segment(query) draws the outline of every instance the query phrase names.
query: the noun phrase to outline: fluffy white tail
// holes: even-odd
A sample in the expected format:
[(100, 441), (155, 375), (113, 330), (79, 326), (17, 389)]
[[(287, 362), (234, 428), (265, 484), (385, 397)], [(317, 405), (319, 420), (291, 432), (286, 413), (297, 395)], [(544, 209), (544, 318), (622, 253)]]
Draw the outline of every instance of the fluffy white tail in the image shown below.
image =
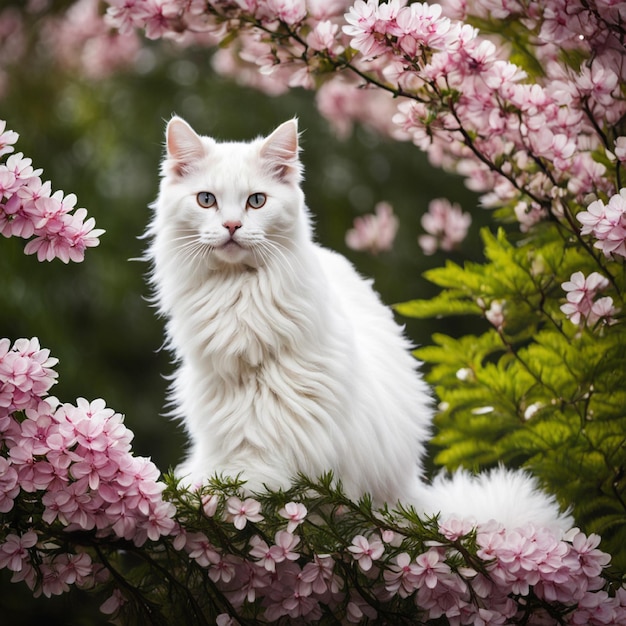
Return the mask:
[(550, 529), (557, 534), (573, 527), (573, 519), (569, 514), (561, 511), (555, 498), (541, 490), (535, 478), (524, 472), (498, 468), (475, 476), (463, 470), (456, 471), (451, 477), (440, 473), (426, 489), (423, 499), (425, 513), (432, 515), (439, 513), (442, 521), (452, 517), (471, 520), (479, 524), (494, 520), (511, 529), (528, 524)]

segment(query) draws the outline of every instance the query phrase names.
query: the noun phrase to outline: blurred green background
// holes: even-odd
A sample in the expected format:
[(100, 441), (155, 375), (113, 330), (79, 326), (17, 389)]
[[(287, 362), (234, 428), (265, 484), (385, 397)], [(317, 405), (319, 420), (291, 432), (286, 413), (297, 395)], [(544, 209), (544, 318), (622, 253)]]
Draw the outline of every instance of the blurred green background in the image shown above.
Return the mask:
[[(452, 255), (453, 260), (481, 259), (478, 227), (486, 218), (475, 207), (477, 202), (457, 178), (431, 168), (416, 147), (386, 140), (359, 126), (348, 140), (341, 140), (315, 110), (314, 94), (298, 90), (274, 99), (220, 77), (211, 70), (209, 51), (202, 49), (175, 50), (167, 45), (147, 45), (139, 68), (93, 83), (51, 64), (45, 49), (39, 48), (8, 71), (8, 89), (0, 101), (0, 118), (21, 135), (16, 149), (33, 159), (34, 167), (44, 168), (43, 180), (51, 180), (53, 189), (78, 194), (78, 206), (85, 207), (105, 233), (98, 248), (88, 250), (83, 264), (42, 263), (24, 255), (22, 239), (0, 239), (0, 338), (37, 337), (58, 359), (59, 382), (51, 392), (63, 401), (103, 397), (110, 407), (126, 415), (126, 424), (135, 434), (134, 453), (151, 457), (162, 471), (174, 466), (181, 458), (185, 440), (179, 427), (161, 415), (166, 389), (165, 375), (171, 371), (168, 355), (160, 350), (163, 326), (146, 300), (149, 292), (145, 284), (146, 263), (130, 260), (141, 256), (146, 243), (140, 239), (150, 215), (148, 205), (156, 195), (165, 121), (175, 112), (188, 120), (199, 132), (224, 139), (247, 139), (270, 132), (280, 121), (299, 116), (306, 176), (304, 187), (320, 242), (347, 255), (364, 275), (371, 276), (385, 303), (432, 296), (437, 290), (421, 277), (425, 269), (443, 264), (444, 256), (424, 257), (417, 244), (421, 218), (432, 198), (445, 196), (473, 213), (474, 223), (460, 256)], [(0, 620), (7, 624), (99, 624), (107, 621), (77, 593), (50, 600), (33, 600), (23, 584), (11, 585), (6, 570), (0, 579)], [(401, 221), (394, 250), (374, 257), (347, 249), (343, 239), (355, 216), (372, 212), (377, 201), (389, 200)], [(428, 321), (401, 320), (415, 344), (428, 344), (432, 333), (464, 334), (472, 320), (449, 319)]]

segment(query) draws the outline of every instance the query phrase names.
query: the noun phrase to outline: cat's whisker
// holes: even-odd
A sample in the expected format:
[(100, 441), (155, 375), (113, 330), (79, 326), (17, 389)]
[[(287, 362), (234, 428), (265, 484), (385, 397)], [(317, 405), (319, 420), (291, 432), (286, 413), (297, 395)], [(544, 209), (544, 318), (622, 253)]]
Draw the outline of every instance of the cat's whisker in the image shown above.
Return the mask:
[[(279, 265), (283, 265), (288, 269), (290, 274), (295, 274), (296, 270), (292, 263), (293, 257), (287, 256), (285, 249), (276, 243), (266, 239), (260, 242), (259, 248), (263, 250), (268, 256), (268, 258), (275, 259)], [(300, 266), (302, 265), (298, 262)]]
[(209, 244), (203, 242), (198, 239), (197, 234), (189, 241), (185, 241), (174, 249), (174, 260), (185, 260), (191, 263), (195, 262), (201, 257), (210, 253), (213, 247)]

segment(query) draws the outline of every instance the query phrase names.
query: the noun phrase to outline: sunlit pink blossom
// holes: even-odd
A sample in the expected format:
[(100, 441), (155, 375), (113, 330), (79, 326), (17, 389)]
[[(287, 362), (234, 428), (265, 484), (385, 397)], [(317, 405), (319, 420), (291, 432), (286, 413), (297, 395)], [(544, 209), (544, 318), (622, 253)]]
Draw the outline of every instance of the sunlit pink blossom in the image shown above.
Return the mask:
[(387, 46), (384, 42), (384, 37), (385, 31), (379, 29), (384, 29), (384, 22), (379, 20), (378, 10), (379, 6), (377, 0), (369, 0), (365, 3), (364, 0), (357, 0), (345, 16), (345, 20), (349, 24), (343, 27), (343, 32), (347, 35), (351, 37), (350, 44), (351, 47), (361, 52), (366, 59), (377, 55), (384, 54), (387, 50)]

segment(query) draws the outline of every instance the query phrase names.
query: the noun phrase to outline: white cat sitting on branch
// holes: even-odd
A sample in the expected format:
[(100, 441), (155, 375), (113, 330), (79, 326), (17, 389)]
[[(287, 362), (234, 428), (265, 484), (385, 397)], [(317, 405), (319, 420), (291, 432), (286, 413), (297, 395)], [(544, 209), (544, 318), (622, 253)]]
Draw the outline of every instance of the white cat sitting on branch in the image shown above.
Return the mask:
[(286, 488), (299, 472), (315, 479), (330, 469), (352, 499), (370, 492), (375, 504), (402, 502), (412, 504), (421, 512), (474, 518), (478, 523), (493, 518), (512, 527), (529, 521), (541, 526), (569, 528), (571, 520), (560, 513), (554, 499), (538, 490), (527, 474), (500, 470), (474, 478), (462, 471), (451, 478), (438, 477), (432, 485), (424, 482), (422, 462), (432, 417), (432, 399), (401, 329), (371, 287), (344, 257), (315, 243), (301, 184), (297, 120), (286, 121), (267, 137), (248, 142), (220, 142), (199, 135), (183, 120), (175, 116), (167, 126), (161, 185), (148, 235), (153, 239), (147, 254), (153, 265), (151, 280), (160, 312), (167, 318), (167, 345), (178, 360), (170, 395), (175, 415), (183, 421), (191, 443), (189, 455), (176, 472), (187, 483), (198, 484), (216, 473), (243, 477), (249, 490)]

